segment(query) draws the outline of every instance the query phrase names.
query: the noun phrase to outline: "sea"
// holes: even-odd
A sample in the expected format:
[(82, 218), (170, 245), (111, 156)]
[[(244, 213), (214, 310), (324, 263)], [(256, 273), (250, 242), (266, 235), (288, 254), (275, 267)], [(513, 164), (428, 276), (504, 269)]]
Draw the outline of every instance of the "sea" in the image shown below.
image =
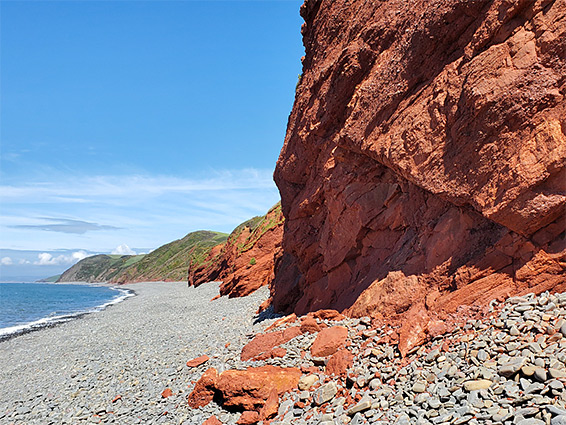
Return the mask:
[(0, 341), (16, 335), (50, 326), (77, 318), (85, 314), (101, 311), (108, 306), (122, 301), (136, 293), (128, 289), (91, 285), (77, 284), (27, 283), (18, 282), (14, 283), (0, 283)]

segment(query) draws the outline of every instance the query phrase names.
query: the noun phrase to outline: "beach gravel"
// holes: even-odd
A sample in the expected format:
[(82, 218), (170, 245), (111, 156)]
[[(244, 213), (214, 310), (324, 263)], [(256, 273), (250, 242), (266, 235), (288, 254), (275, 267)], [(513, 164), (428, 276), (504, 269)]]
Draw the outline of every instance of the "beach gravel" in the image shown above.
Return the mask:
[[(250, 335), (270, 320), (259, 323), (255, 314), (258, 307), (269, 295), (266, 287), (249, 296), (231, 299), (224, 297), (211, 301), (219, 293), (217, 282), (189, 288), (184, 282), (171, 283), (156, 282), (126, 285), (138, 295), (106, 309), (60, 325), (21, 335), (0, 343), (0, 424), (67, 424), (90, 423), (145, 424), (200, 424), (214, 414), (224, 423), (235, 423), (239, 416), (222, 411), (213, 403), (201, 409), (189, 409), (186, 399), (195, 382), (208, 367), (215, 367), (220, 371), (237, 366), (234, 362)], [(211, 358), (197, 367), (187, 367), (187, 361), (206, 355)]]

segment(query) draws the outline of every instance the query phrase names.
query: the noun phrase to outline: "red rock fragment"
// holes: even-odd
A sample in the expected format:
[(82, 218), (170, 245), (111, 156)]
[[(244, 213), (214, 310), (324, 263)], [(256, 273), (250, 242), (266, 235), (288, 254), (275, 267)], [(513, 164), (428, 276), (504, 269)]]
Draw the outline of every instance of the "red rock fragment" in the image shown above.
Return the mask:
[(314, 318), (307, 315), (303, 319), (302, 317), (301, 322), (300, 329), (302, 333), (308, 333), (306, 332), (314, 333), (318, 332), (322, 329), (321, 328), (320, 326)]
[(307, 366), (303, 365), (302, 367), (301, 365), (301, 372), (305, 374), (318, 374), (320, 371), (318, 367), (316, 366)]
[(256, 357), (254, 357), (254, 360), (258, 361), (265, 360), (273, 358), (283, 357), (285, 356), (287, 352), (284, 348), (277, 347), (268, 352), (263, 353)]
[(275, 347), (271, 352), (271, 357), (274, 358), (278, 358), (284, 357), (287, 353), (286, 349), (284, 349), (280, 347)]
[(407, 314), (407, 319), (402, 326), (399, 337), (399, 343), (398, 347), (401, 354), (404, 358), (413, 348), (422, 344), (426, 339), (426, 333), (427, 325), (430, 319), (423, 302), (412, 306)]
[(264, 417), (268, 417), (278, 406), (278, 396), (297, 387), (301, 372), (298, 368), (284, 368), (272, 366), (265, 366), (243, 370), (228, 370), (219, 375), (215, 368), (208, 369), (198, 381), (193, 391), (188, 398), (189, 407), (196, 408), (205, 406), (217, 395), (224, 406), (258, 412), (267, 404), (264, 411)]
[(338, 311), (331, 309), (322, 309), (308, 314), (313, 316), (312, 317), (316, 319), (327, 320), (340, 321), (345, 319), (345, 316), (338, 312)]
[(242, 408), (246, 410), (253, 410), (257, 411), (265, 405), (273, 390), (279, 395), (296, 388), (302, 372), (296, 368), (286, 368), (271, 366), (271, 365), (243, 370), (229, 370), (220, 374), (216, 387), (223, 401), (224, 406)]
[(116, 403), (115, 402), (122, 399), (122, 396), (121, 395), (117, 395), (112, 401), (112, 403)]
[(438, 320), (430, 320), (427, 327), (428, 334), (430, 338), (434, 338), (442, 335), (446, 333), (449, 329), (447, 325), (444, 321)]
[(204, 422), (203, 423), (202, 425), (223, 425), (222, 422), (221, 422), (213, 415)]
[(257, 335), (243, 348), (240, 356), (242, 361), (250, 360), (259, 356), (264, 353), (269, 353), (273, 348), (290, 340), (301, 334), (300, 327), (292, 327), (283, 330)]
[(209, 368), (196, 383), (194, 388), (187, 400), (188, 404), (191, 408), (197, 408), (205, 406), (213, 400), (216, 386), (219, 376), (217, 370), (214, 368)]
[(260, 419), (263, 420), (269, 419), (276, 416), (278, 412), (279, 404), (279, 396), (277, 391), (274, 387), (270, 393), (268, 398), (266, 402), (259, 412)]
[(293, 323), (297, 320), (297, 316), (293, 313), (289, 315), (288, 315), (277, 320), (271, 325), (265, 329), (267, 330), (265, 331), (269, 331), (276, 328), (289, 323)]
[(221, 295), (219, 294), (215, 296), (209, 301), (214, 301), (220, 298)]
[(255, 411), (244, 411), (236, 423), (240, 425), (251, 425), (255, 424), (259, 422), (259, 413)]
[(196, 367), (208, 361), (209, 359), (210, 358), (206, 355), (202, 355), (192, 360), (190, 360), (186, 363), (188, 367), (192, 367), (190, 368)]
[(346, 349), (342, 349), (337, 352), (330, 357), (327, 364), (325, 370), (327, 375), (333, 374), (337, 376), (346, 376), (347, 369), (351, 367), (353, 363), (354, 356), (350, 351)]
[(345, 343), (348, 336), (348, 329), (342, 326), (332, 326), (334, 327), (327, 328), (320, 331), (311, 347), (311, 354), (315, 357), (324, 357), (333, 354)]
[(256, 314), (258, 314), (264, 311), (271, 306), (271, 298), (269, 298), (266, 300), (261, 304), (256, 312)]
[(172, 390), (170, 388), (166, 388), (161, 394), (161, 395), (163, 398), (167, 398), (173, 395)]

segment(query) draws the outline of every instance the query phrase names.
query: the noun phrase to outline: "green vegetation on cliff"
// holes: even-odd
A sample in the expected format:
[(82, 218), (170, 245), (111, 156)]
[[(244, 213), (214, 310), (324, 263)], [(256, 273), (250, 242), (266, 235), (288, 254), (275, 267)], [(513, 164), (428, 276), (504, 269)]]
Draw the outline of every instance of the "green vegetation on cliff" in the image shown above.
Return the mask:
[(238, 296), (243, 296), (248, 294), (271, 281), (276, 258), (280, 255), (281, 249), (280, 242), (282, 237), (284, 220), (280, 203), (276, 203), (264, 216), (257, 216), (239, 225), (233, 230), (222, 248), (211, 251), (205, 261), (199, 266), (191, 266), (188, 275), (188, 284), (198, 286), (209, 281), (222, 281), (220, 288), (221, 295)]
[(224, 243), (227, 239), (228, 235), (223, 233), (208, 231), (198, 231), (189, 234), (183, 238), (162, 246), (144, 257), (126, 270), (118, 277), (116, 281), (121, 283), (125, 282), (146, 280), (150, 281), (161, 280), (175, 281), (186, 280), (189, 264), (200, 265), (206, 258), (211, 248), (217, 245)]
[(229, 244), (237, 241), (240, 236), (245, 229), (249, 229), (249, 235), (245, 240), (240, 242), (237, 246), (239, 254), (248, 250), (253, 247), (260, 238), (269, 230), (281, 224), (284, 219), (281, 213), (281, 205), (280, 202), (271, 207), (267, 214), (263, 216), (257, 216), (239, 225), (230, 235), (228, 239)]
[(59, 282), (81, 281), (90, 282), (104, 282), (123, 283), (141, 281), (178, 281), (186, 279), (187, 269), (190, 263), (201, 264), (208, 254), (211, 248), (226, 241), (228, 235), (223, 233), (208, 231), (198, 231), (190, 233), (183, 238), (164, 245), (148, 254), (132, 256), (107, 255), (103, 254), (85, 258), (73, 266), (61, 275)]
[[(60, 276), (58, 282), (69, 282), (74, 281), (124, 283), (146, 281), (186, 281), (189, 268), (193, 271), (200, 270), (208, 270), (205, 278), (216, 278), (221, 269), (227, 264), (231, 264), (230, 268), (233, 272), (234, 266), (233, 261), (256, 246), (258, 242), (268, 231), (281, 225), (284, 219), (281, 213), (281, 205), (278, 203), (270, 209), (266, 215), (254, 217), (236, 227), (229, 235), (222, 233), (210, 231), (199, 231), (190, 233), (183, 238), (164, 245), (148, 254), (131, 256), (107, 255), (97, 255), (83, 259)], [(255, 266), (258, 260), (255, 256), (245, 260), (247, 265)], [(211, 250), (218, 245), (223, 245), (222, 249)], [(219, 272), (215, 274), (210, 270)], [(194, 281), (194, 277), (188, 281)]]

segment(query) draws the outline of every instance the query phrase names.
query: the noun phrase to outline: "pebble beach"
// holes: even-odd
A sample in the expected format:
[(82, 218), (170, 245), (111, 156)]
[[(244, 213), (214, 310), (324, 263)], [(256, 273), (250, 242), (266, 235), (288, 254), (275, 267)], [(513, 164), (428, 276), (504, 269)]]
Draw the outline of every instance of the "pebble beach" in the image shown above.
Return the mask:
[[(211, 301), (218, 293), (218, 284), (214, 283), (188, 288), (186, 282), (169, 283), (153, 282), (126, 285), (137, 295), (97, 313), (90, 314), (75, 320), (15, 337), (0, 343), (0, 424), (43, 424), (111, 423), (128, 424), (200, 424), (213, 413), (221, 416), (227, 422), (234, 422), (238, 416), (219, 412), (212, 406), (199, 410), (190, 410), (186, 403), (187, 390), (191, 380), (199, 378), (185, 365), (188, 360), (206, 354), (211, 357), (211, 363), (222, 370), (224, 359), (217, 353), (236, 353), (247, 340), (246, 335), (254, 331), (255, 313), (260, 304), (268, 297), (268, 288), (263, 288), (248, 297), (231, 299), (224, 297)], [(160, 394), (170, 388), (172, 395), (166, 398)]]
[[(214, 367), (219, 373), (231, 369), (245, 370), (269, 365), (303, 371), (297, 388), (282, 395), (272, 425), (400, 424), (441, 425), (483, 424), (528, 425), (566, 425), (566, 294), (531, 294), (511, 298), (502, 303), (492, 302), (488, 316), (465, 320), (447, 333), (436, 337), (402, 357), (396, 347), (387, 342), (392, 329), (386, 326), (376, 327), (369, 318), (317, 318), (308, 330), (278, 345), (283, 355), (242, 360), (242, 349), (259, 334), (298, 326), (292, 317), (280, 319), (269, 313), (256, 315), (257, 307), (270, 295), (265, 287), (246, 297), (213, 299), (218, 295), (218, 284), (211, 283), (192, 289), (181, 283), (141, 283), (127, 286), (138, 295), (105, 310), (58, 326), (19, 336), (0, 343), (0, 354), (2, 387), (0, 391), (0, 424), (68, 424), (91, 423), (146, 424), (250, 424), (258, 422), (257, 413), (225, 410), (214, 401), (197, 408), (189, 408), (187, 398), (205, 371)], [(351, 357), (338, 376), (328, 370), (334, 355), (322, 357), (313, 355), (319, 336), (340, 328)], [(207, 360), (187, 366), (205, 355)]]
[[(284, 396), (274, 425), (293, 424), (307, 424), (332, 425), (337, 424), (416, 425), (566, 425), (566, 294), (551, 294), (547, 292), (537, 296), (531, 294), (507, 299), (504, 303), (492, 302), (490, 317), (467, 320), (451, 331), (424, 344), (403, 359), (394, 346), (382, 342), (386, 328), (371, 328), (369, 318), (346, 319), (341, 322), (327, 322), (329, 326), (347, 326), (354, 360), (343, 377), (329, 377), (319, 373), (304, 375), (299, 382), (299, 390)], [(308, 365), (324, 360), (306, 357), (302, 361)], [(300, 348), (308, 349), (309, 343)]]

